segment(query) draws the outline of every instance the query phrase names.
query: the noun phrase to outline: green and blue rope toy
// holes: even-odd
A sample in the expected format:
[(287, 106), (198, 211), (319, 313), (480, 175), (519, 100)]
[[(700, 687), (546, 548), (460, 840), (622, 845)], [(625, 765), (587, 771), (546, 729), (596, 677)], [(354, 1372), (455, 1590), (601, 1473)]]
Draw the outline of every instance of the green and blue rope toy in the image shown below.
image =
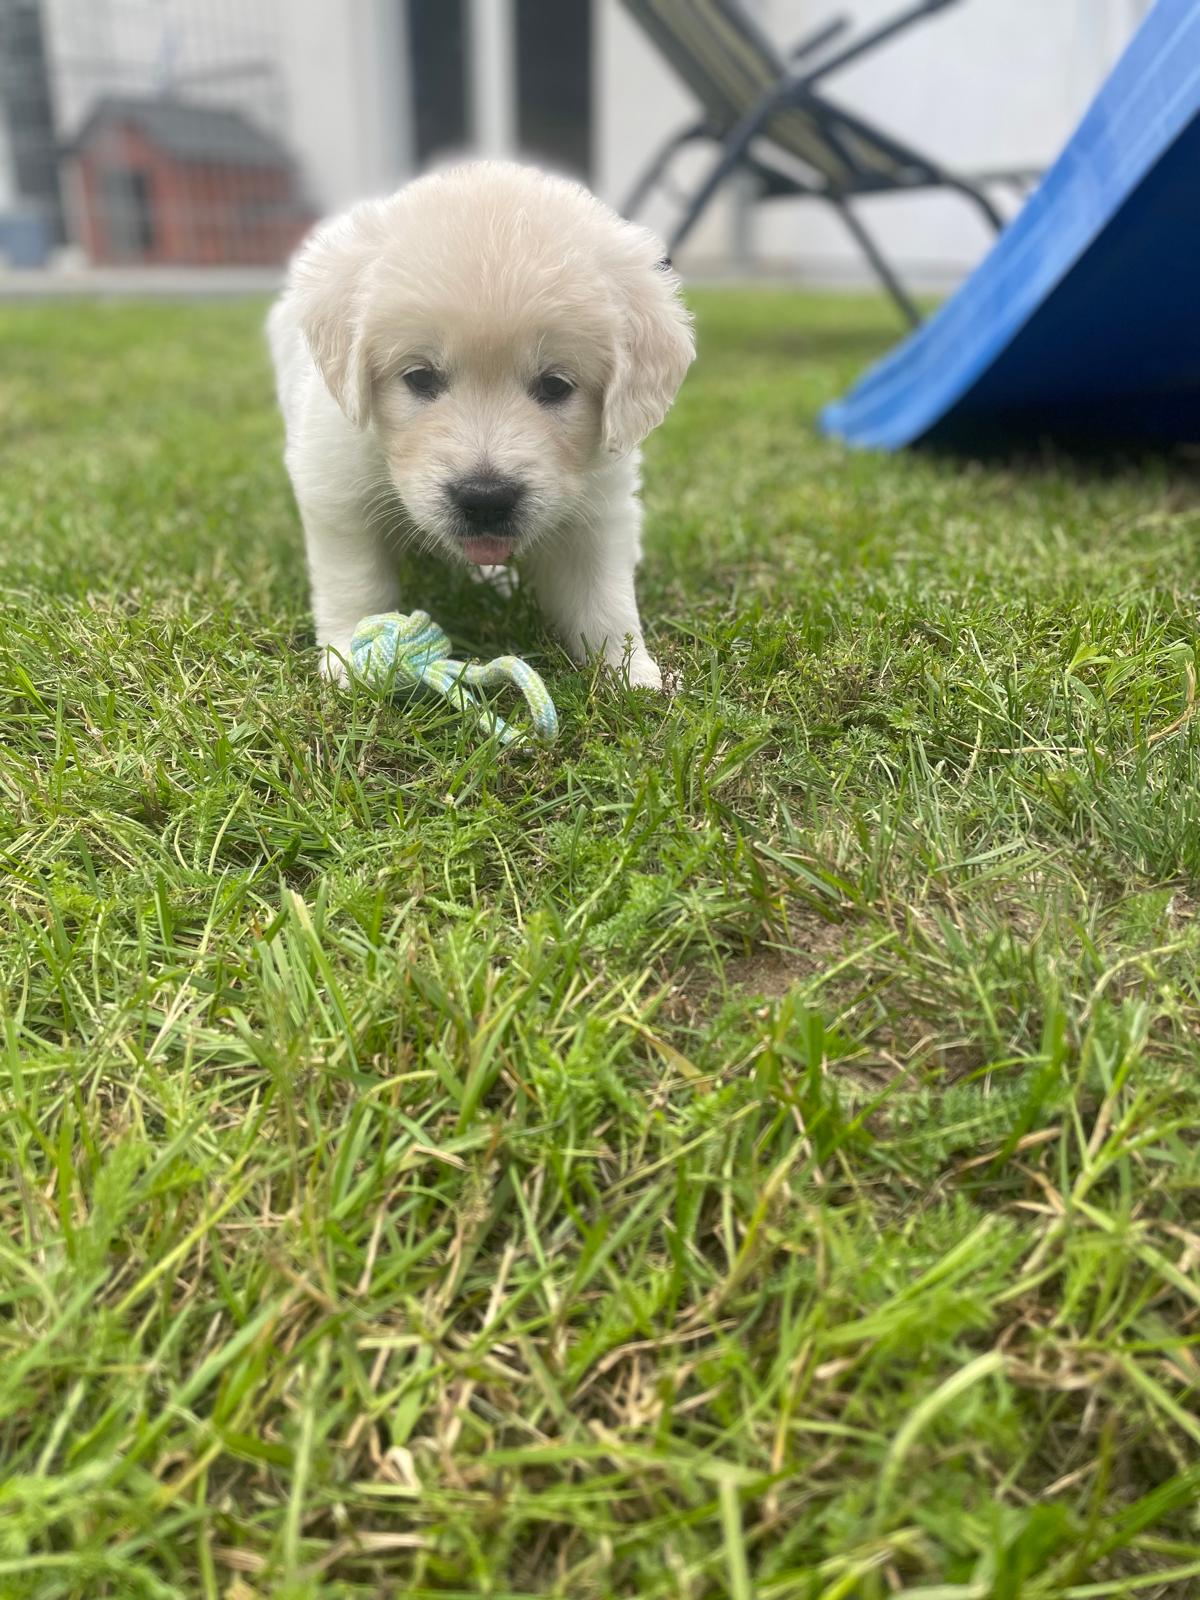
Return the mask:
[(462, 663), (451, 658), (449, 637), (423, 610), (407, 615), (397, 612), (369, 616), (360, 622), (351, 641), (349, 666), (355, 678), (372, 687), (385, 690), (425, 687), (439, 694), (467, 716), (473, 713), (479, 726), (505, 744), (525, 741), (528, 735), (493, 712), (489, 704), (470, 690), (512, 683), (524, 697), (530, 710), (532, 735), (545, 744), (557, 737), (558, 719), (553, 702), (539, 674), (520, 658), (507, 654), (486, 663)]

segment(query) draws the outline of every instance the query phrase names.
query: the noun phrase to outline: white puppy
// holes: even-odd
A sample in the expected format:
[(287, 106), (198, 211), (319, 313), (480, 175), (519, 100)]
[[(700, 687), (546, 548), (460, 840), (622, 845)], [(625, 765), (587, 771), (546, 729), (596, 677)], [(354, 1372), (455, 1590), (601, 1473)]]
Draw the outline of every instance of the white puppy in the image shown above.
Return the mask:
[(634, 685), (661, 687), (661, 675), (643, 640), (633, 581), (640, 554), (639, 445), (668, 410), (694, 353), (690, 321), (658, 242), (573, 183), (516, 165), (480, 161), (425, 176), (384, 200), (366, 202), (319, 228), (298, 252), (268, 324), (287, 436), (286, 459), (304, 526), (317, 635), (325, 672), (341, 677), (355, 626), (366, 615), (398, 607), (389, 543), (407, 540), (486, 569), (518, 559), (546, 615), (576, 660), (596, 651)]

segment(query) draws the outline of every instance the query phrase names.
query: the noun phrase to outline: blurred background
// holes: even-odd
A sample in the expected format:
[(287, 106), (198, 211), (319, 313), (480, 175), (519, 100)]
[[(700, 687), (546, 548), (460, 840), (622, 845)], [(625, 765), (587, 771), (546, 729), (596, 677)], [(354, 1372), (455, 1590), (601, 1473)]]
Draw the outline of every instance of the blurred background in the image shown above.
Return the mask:
[[(686, 90), (619, 0), (0, 0), (0, 292), (45, 292), (54, 288), (267, 286), (314, 219), (363, 195), (381, 193), (455, 151), (524, 156), (581, 177), (618, 206), (654, 147), (697, 111)], [(1055, 156), (1151, 0), (966, 0), (827, 82), (831, 97), (949, 164), (979, 172), (1044, 167)], [(744, 186), (734, 181), (690, 237), (680, 265), (694, 277), (768, 277), (853, 288), (868, 282), (868, 268), (829, 208), (796, 199), (754, 208)], [(889, 257), (914, 287), (950, 288), (974, 266), (991, 243), (987, 227), (956, 195), (883, 195), (862, 203)], [(837, 12), (867, 27), (895, 11), (899, 0), (743, 0), (782, 50)], [(674, 172), (677, 196), (713, 158), (710, 149), (682, 153)], [(670, 188), (648, 200), (642, 217), (666, 233), (675, 212)]]

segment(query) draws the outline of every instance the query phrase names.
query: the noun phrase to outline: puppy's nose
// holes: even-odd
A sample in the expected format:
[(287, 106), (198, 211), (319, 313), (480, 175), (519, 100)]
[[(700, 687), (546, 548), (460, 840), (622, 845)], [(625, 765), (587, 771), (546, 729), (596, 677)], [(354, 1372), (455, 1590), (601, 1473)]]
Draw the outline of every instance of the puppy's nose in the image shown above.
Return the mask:
[(454, 481), (448, 488), (450, 498), (469, 526), (476, 531), (494, 529), (507, 523), (515, 512), (524, 492), (523, 486), (519, 481), (492, 474), (482, 474)]

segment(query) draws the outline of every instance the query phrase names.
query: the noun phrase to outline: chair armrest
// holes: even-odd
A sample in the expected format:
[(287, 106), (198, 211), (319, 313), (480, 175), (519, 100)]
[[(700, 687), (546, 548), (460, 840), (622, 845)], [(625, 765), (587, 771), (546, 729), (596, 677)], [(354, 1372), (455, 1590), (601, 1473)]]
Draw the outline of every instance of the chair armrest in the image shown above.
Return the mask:
[(906, 10), (884, 22), (819, 64), (809, 72), (797, 74), (796, 82), (799, 87), (812, 86), (822, 79), (874, 50), (915, 25), (923, 22), (936, 13), (956, 4), (960, 0), (916, 0)]
[(787, 52), (787, 59), (792, 63), (811, 57), (844, 33), (850, 27), (850, 19), (843, 15), (832, 19), (811, 34), (805, 36)]

